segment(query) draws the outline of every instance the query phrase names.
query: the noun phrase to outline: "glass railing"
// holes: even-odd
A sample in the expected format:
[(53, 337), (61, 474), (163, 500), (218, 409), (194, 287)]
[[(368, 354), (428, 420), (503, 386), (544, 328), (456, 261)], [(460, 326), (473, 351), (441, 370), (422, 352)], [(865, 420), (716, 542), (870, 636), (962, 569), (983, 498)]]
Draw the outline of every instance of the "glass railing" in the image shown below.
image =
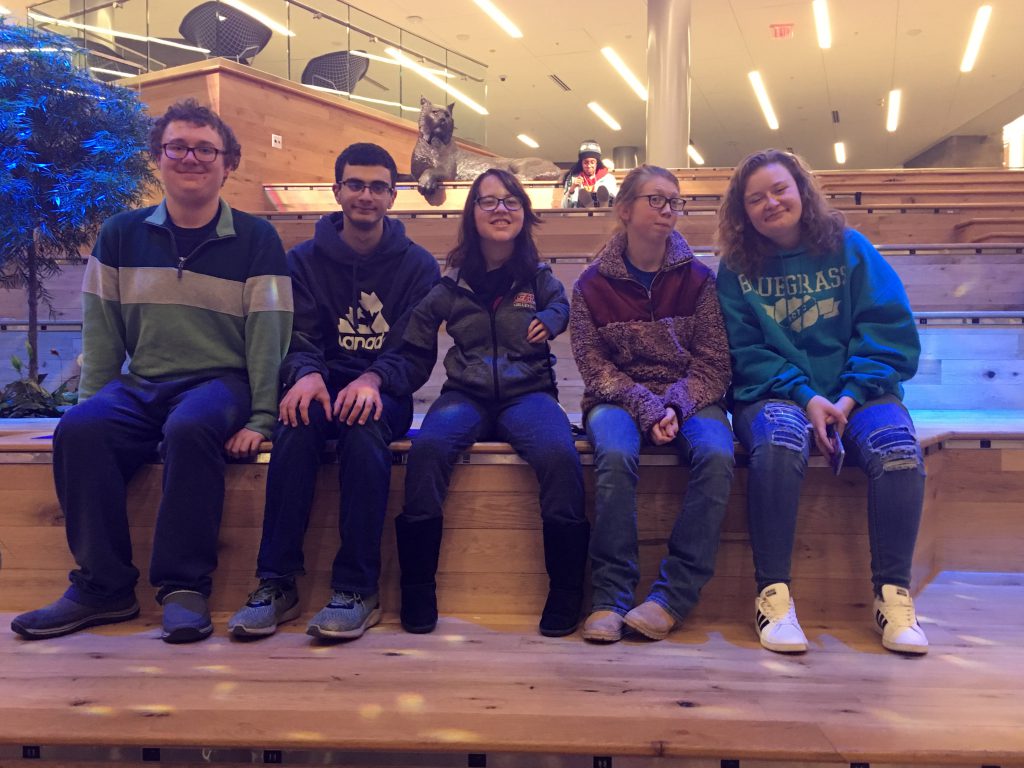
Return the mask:
[[(447, 82), (478, 104), (486, 106), (487, 65), (447, 49), (338, 0), (212, 0), (208, 2), (153, 0), (49, 0), (28, 6), (30, 23), (75, 39), (87, 50), (81, 62), (97, 79), (112, 80), (221, 56), (385, 113), (416, 121), (422, 96), (435, 103), (450, 103), (456, 100), (436, 83)], [(486, 145), (486, 118), (461, 103), (455, 110), (458, 137)], [(391, 52), (408, 57), (403, 65)]]

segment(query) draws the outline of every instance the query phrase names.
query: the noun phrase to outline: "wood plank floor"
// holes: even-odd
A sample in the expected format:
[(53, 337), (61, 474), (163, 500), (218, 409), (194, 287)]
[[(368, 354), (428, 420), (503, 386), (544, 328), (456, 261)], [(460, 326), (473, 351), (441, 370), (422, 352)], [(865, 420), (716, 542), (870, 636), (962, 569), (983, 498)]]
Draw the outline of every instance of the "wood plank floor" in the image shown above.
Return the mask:
[[(41, 642), (24, 642), (8, 632), (0, 633), (0, 766), (19, 761), (21, 746), (35, 745), (73, 764), (76, 748), (123, 747), (114, 759), (129, 763), (140, 747), (281, 750), (305, 763), (359, 765), (467, 765), (468, 753), (504, 755), (486, 765), (598, 765), (589, 756), (634, 756), (614, 766), (668, 765), (719, 766), (722, 759), (782, 761), (787, 764), (1024, 765), (1024, 574), (944, 573), (918, 599), (919, 613), (933, 646), (925, 658), (904, 658), (882, 650), (865, 614), (864, 623), (825, 627), (804, 623), (813, 648), (803, 656), (787, 657), (760, 650), (751, 627), (735, 625), (686, 626), (662, 644), (628, 640), (612, 646), (587, 645), (577, 636), (547, 640), (521, 619), (444, 618), (435, 634), (415, 636), (387, 623), (348, 644), (321, 645), (304, 635), (301, 623), (263, 641), (242, 643), (226, 638), (222, 614), (214, 638), (192, 646), (168, 646), (158, 639), (158, 628), (134, 623)], [(566, 762), (566, 755), (588, 756), (585, 761)]]

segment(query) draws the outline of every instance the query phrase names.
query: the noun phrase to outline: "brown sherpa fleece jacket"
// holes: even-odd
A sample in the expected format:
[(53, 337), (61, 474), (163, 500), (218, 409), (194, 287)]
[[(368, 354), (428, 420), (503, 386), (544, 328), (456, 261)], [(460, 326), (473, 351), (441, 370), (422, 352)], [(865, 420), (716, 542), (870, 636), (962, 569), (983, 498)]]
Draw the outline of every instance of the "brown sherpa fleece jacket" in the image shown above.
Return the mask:
[(667, 406), (675, 409), (681, 422), (696, 412), (723, 399), (731, 377), (730, 354), (713, 273), (696, 259), (681, 233), (674, 232), (668, 237), (665, 262), (654, 281), (650, 292), (630, 276), (625, 265), (626, 233), (614, 234), (575, 283), (571, 305), (570, 324), (572, 350), (586, 389), (581, 404), (584, 415), (598, 403), (612, 403), (625, 409), (633, 416), (644, 435), (664, 417)]

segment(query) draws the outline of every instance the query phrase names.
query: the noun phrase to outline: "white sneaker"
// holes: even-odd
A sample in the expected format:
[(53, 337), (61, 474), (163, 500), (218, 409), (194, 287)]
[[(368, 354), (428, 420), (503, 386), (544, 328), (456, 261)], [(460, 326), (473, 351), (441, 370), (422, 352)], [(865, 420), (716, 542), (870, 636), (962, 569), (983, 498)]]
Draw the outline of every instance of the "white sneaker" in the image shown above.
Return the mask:
[(925, 654), (928, 649), (928, 639), (917, 621), (912, 599), (907, 589), (896, 585), (886, 584), (881, 587), (881, 596), (874, 599), (874, 613), (876, 629), (882, 636), (882, 643), (885, 648), (892, 651), (911, 654)]
[(755, 601), (755, 626), (759, 636), (761, 645), (768, 650), (781, 653), (799, 653), (807, 650), (807, 640), (798, 622), (795, 609), (795, 602), (791, 597), (787, 584), (780, 582), (765, 587)]

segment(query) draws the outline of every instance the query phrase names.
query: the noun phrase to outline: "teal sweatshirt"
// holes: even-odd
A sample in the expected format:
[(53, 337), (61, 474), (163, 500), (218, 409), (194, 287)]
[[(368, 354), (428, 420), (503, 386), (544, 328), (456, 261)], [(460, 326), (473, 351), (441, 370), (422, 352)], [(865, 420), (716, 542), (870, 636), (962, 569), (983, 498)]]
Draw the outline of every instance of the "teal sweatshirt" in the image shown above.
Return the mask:
[(82, 370), (78, 397), (83, 402), (119, 374), (127, 357), (131, 374), (158, 382), (231, 370), (247, 374), (252, 396), (252, 411), (246, 427), (270, 438), (276, 423), (278, 392), (278, 369), (290, 339), (293, 313), (291, 283), (280, 238), (268, 222), (230, 208), (223, 200), (214, 235), (183, 258), (178, 258), (165, 204), (118, 214), (104, 223), (87, 265), (83, 288)]
[(763, 274), (753, 279), (720, 265), (717, 286), (729, 340), (733, 369), (733, 399), (739, 402), (752, 402), (768, 398), (789, 399), (803, 407), (817, 394), (834, 402), (845, 394), (861, 404), (884, 395), (903, 396), (902, 384), (916, 373), (920, 352), (920, 341), (904, 287), (895, 271), (861, 233), (846, 229), (841, 250), (819, 256), (801, 248), (780, 252), (763, 265)]

